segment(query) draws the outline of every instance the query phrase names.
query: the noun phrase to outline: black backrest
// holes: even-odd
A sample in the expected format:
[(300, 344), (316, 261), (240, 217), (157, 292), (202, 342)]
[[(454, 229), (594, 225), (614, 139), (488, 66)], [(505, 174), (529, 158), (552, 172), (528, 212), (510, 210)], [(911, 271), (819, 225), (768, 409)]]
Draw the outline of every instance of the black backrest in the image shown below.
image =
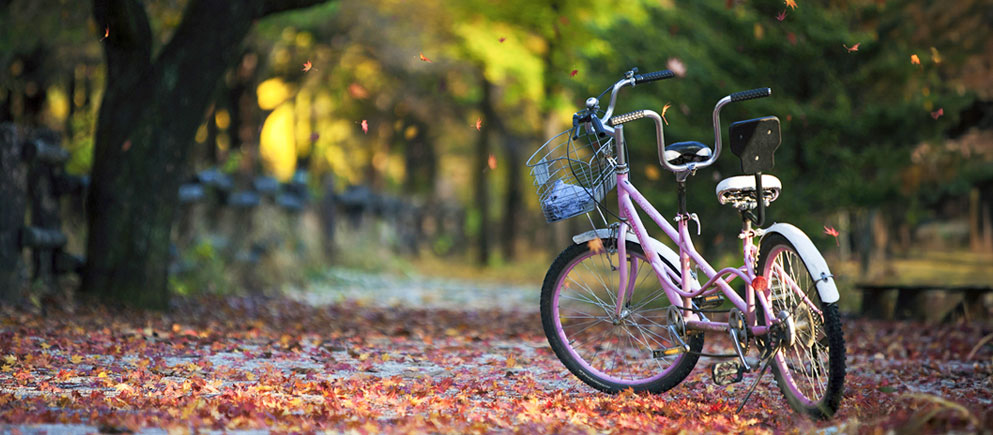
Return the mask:
[(759, 172), (766, 172), (772, 170), (774, 166), (774, 153), (781, 143), (780, 120), (774, 116), (765, 117), (732, 123), (729, 130), (731, 151), (741, 159), (741, 166), (743, 173), (752, 174)]

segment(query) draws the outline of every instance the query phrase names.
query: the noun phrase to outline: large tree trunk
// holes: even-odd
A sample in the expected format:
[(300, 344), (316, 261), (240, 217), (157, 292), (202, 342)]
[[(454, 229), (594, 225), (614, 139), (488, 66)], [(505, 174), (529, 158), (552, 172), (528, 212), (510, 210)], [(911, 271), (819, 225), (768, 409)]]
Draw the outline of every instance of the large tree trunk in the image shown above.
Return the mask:
[(107, 65), (107, 85), (99, 113), (94, 148), (94, 162), (87, 207), (89, 224), (86, 265), (81, 290), (104, 301), (153, 308), (166, 308), (168, 304), (167, 272), (171, 227), (178, 204), (177, 190), (187, 167), (194, 136), (223, 73), (238, 59), (239, 45), (255, 20), (269, 13), (324, 2), (316, 0), (264, 1), (192, 0), (187, 7), (182, 21), (171, 40), (156, 58), (151, 58), (152, 34), (142, 3), (136, 0), (94, 0), (94, 14), (99, 28), (111, 29), (103, 43)]
[[(479, 226), (477, 231), (478, 263), (482, 265), (488, 265), (490, 257), (490, 237), (491, 233), (489, 222), (490, 202), (488, 184), (489, 167), (488, 163), (490, 152), (490, 136), (488, 131), (484, 131), (479, 134), (476, 145), (476, 153), (472, 172), (474, 178), (473, 182), (477, 212), (479, 213)], [(485, 119), (495, 119), (492, 97), (492, 86), (480, 69), (482, 96), (480, 107)]]

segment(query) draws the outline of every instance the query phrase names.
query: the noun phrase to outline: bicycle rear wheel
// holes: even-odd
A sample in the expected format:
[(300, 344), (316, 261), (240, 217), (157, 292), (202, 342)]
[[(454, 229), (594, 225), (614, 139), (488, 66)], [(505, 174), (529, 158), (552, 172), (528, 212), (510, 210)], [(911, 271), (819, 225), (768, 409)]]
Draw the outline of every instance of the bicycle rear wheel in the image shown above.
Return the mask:
[[(793, 340), (778, 351), (772, 368), (779, 387), (791, 407), (797, 411), (818, 419), (828, 419), (837, 411), (842, 397), (845, 372), (845, 347), (837, 303), (822, 303), (811, 273), (793, 245), (782, 235), (773, 233), (764, 238), (761, 245), (757, 269), (767, 278), (774, 315), (784, 311), (792, 316), (795, 331)], [(759, 320), (763, 321), (764, 316), (760, 310)], [(812, 303), (805, 302), (804, 297)]]
[[(621, 316), (615, 316), (615, 304), (618, 293), (619, 275), (617, 270), (616, 239), (602, 239), (602, 247), (584, 243), (573, 245), (563, 251), (553, 263), (545, 278), (541, 296), (541, 317), (545, 333), (554, 352), (567, 368), (582, 381), (603, 392), (614, 393), (630, 388), (637, 392), (662, 392), (674, 387), (689, 374), (700, 356), (695, 353), (683, 353), (672, 356), (661, 356), (659, 351), (677, 346), (678, 341), (667, 326), (666, 311), (671, 304), (639, 245), (629, 241), (626, 245), (631, 282), (629, 299)], [(703, 346), (703, 333), (696, 333), (685, 336), (691, 352), (699, 352)]]

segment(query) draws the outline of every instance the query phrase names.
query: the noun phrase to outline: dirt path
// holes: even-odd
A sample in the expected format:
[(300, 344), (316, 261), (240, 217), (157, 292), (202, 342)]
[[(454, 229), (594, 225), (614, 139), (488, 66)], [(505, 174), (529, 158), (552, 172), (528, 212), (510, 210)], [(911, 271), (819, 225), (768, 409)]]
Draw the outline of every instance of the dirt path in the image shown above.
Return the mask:
[[(83, 309), (43, 317), (7, 309), (0, 315), (0, 433), (138, 431), (143, 433), (242, 430), (470, 433), (485, 432), (671, 432), (681, 430), (715, 432), (817, 430), (852, 432), (875, 428), (974, 432), (993, 424), (993, 346), (980, 347), (970, 359), (966, 358), (981, 338), (993, 330), (989, 325), (966, 324), (927, 329), (921, 324), (844, 320), (849, 359), (846, 398), (838, 415), (830, 422), (810, 422), (790, 412), (768, 374), (740, 416), (733, 413), (755, 375), (738, 384), (721, 388), (710, 383), (709, 361), (702, 361), (686, 381), (663, 395), (602, 395), (574, 379), (550, 351), (540, 328), (536, 289), (409, 277), (380, 277), (344, 271), (322, 286), (278, 298), (247, 297), (211, 298), (181, 302), (171, 314)], [(727, 339), (708, 336), (707, 350), (727, 351)]]

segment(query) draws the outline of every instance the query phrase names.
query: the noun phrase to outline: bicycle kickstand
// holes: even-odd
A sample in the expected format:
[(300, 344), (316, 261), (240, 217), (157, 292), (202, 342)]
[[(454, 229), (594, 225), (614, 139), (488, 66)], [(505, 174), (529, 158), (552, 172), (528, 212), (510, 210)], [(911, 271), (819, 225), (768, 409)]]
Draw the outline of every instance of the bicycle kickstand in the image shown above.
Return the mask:
[(764, 356), (761, 363), (762, 367), (758, 375), (753, 382), (746, 395), (737, 409), (735, 413), (740, 413), (746, 403), (754, 391), (757, 385), (768, 368), (771, 361), (778, 351), (778, 347), (775, 351), (771, 351), (768, 355)]

